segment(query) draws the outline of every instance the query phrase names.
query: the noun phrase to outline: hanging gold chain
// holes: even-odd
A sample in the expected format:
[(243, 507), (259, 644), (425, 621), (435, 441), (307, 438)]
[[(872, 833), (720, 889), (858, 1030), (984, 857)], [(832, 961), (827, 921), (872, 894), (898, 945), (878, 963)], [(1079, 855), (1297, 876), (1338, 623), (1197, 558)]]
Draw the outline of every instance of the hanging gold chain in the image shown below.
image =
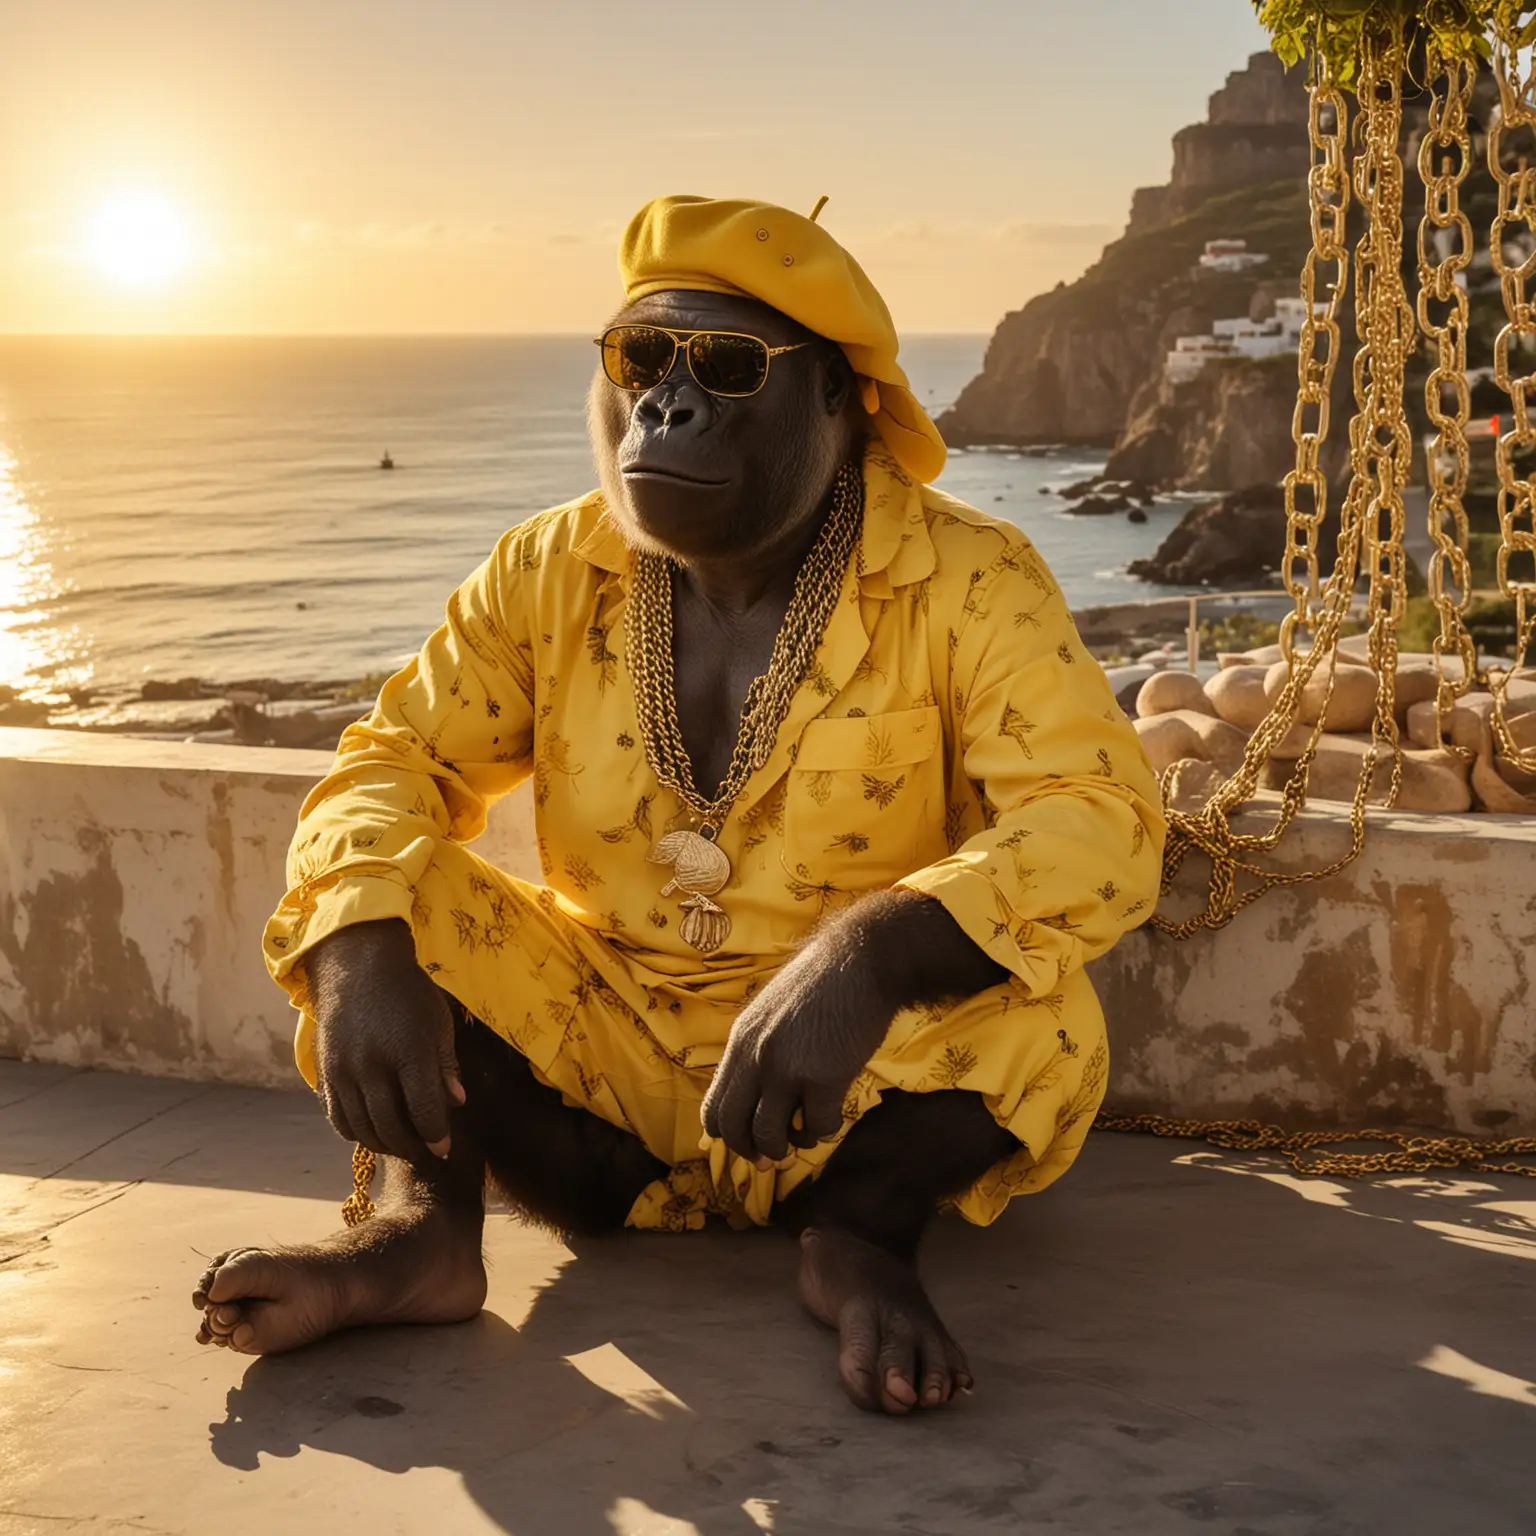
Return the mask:
[(1536, 374), (1512, 376), (1510, 354), (1515, 342), (1523, 348), (1536, 344), (1536, 310), (1526, 293), (1526, 283), (1536, 271), (1536, 247), (1517, 262), (1510, 262), (1505, 244), (1510, 225), (1520, 226), (1527, 241), (1536, 241), (1536, 170), (1521, 160), (1514, 171), (1504, 169), (1504, 135), (1514, 128), (1536, 129), (1536, 55), (1525, 73), (1521, 73), (1516, 15), (1503, 12), (1495, 24), (1493, 70), (1500, 98), (1499, 110), (1487, 133), (1487, 163), (1498, 190), (1497, 209), (1490, 234), (1490, 262), (1499, 278), (1506, 320), (1495, 341), (1494, 378), (1510, 398), (1512, 425), (1496, 439), (1500, 540), (1496, 577), (1501, 593), (1514, 602), (1516, 618), (1515, 657), (1508, 668), (1487, 670), (1484, 679), (1492, 696), (1491, 723), (1501, 757), (1524, 771), (1536, 771), (1536, 746), (1520, 749), (1509, 728), (1505, 696), (1510, 678), (1523, 666), (1536, 621), (1536, 580), (1515, 578), (1510, 562), (1519, 555), (1523, 569), (1536, 559), (1536, 484), (1516, 472), (1515, 453), (1536, 450), (1536, 428), (1530, 422), (1527, 392), (1536, 382)]
[(813, 659), (842, 590), (845, 573), (862, 528), (863, 482), (860, 465), (844, 465), (835, 482), (831, 509), (798, 574), (783, 625), (775, 641), (767, 671), (754, 680), (747, 693), (726, 778), (710, 800), (697, 789), (677, 718), (672, 634), (673, 562), (648, 552), (638, 555), (626, 620), (626, 644), (639, 725), (647, 760), (660, 785), (672, 791), (704, 826), (717, 829), (749, 778), (767, 762), (789, 707)]
[[(1182, 922), (1153, 915), (1152, 925), (1179, 939), (1222, 926), (1269, 889), (1324, 878), (1345, 868), (1363, 849), (1366, 807), (1382, 747), (1393, 754), (1388, 806), (1400, 788), (1401, 760), (1395, 717), (1396, 626), (1403, 607), (1403, 489), (1407, 481), (1411, 440), (1402, 402), (1403, 375), (1416, 321), (1401, 280), (1403, 178), (1400, 153), (1402, 41), (1400, 29), (1388, 42), (1368, 44), (1363, 54), (1355, 124), (1354, 191), (1369, 219), (1354, 252), (1356, 325), (1361, 340), (1352, 365), (1356, 410), (1350, 424), (1350, 485), (1341, 511), (1338, 559), (1320, 596), (1315, 597), (1317, 536), (1326, 508), (1326, 482), (1320, 471), (1343, 285), (1343, 228), (1350, 181), (1343, 172), (1344, 106), (1323, 62), (1314, 58), (1309, 120), (1314, 153), (1309, 189), (1314, 239), (1302, 273), (1301, 296), (1315, 310), (1316, 267), (1330, 261), (1340, 268), (1325, 311), (1306, 333), (1298, 364), (1300, 401), (1293, 422), (1297, 465), (1286, 481), (1288, 524), (1285, 581), (1296, 605), (1282, 626), (1281, 643), (1290, 667), (1286, 683), (1250, 740), (1241, 766), (1195, 814), (1171, 810), (1161, 889), (1167, 894), (1185, 857), (1196, 849), (1210, 860), (1211, 874), (1205, 910)], [(1249, 855), (1273, 852), (1302, 807), (1336, 674), (1336, 649), (1364, 556), (1370, 581), (1370, 656), (1379, 676), (1371, 746), (1365, 754), (1350, 811), (1350, 848), (1319, 870), (1281, 871), (1253, 862)], [(1298, 718), (1301, 693), (1323, 663), (1329, 667), (1318, 721), (1281, 794), (1279, 813), (1265, 832), (1241, 833), (1230, 827), (1230, 815), (1251, 800), (1265, 766)], [(1319, 363), (1314, 351), (1319, 329), (1329, 337), (1329, 354)], [(1300, 629), (1310, 631), (1307, 649), (1293, 644)], [(1239, 875), (1252, 882), (1239, 891)]]
[[(1303, 262), (1299, 292), (1305, 308), (1298, 348), (1298, 388), (1292, 426), (1296, 462), (1283, 483), (1287, 524), (1282, 580), (1294, 607), (1282, 623), (1280, 641), (1284, 655), (1291, 656), (1297, 631), (1312, 626), (1319, 597), (1318, 540), (1327, 511), (1328, 486), (1319, 458), (1328, 434), (1331, 394), (1341, 343), (1340, 313), (1349, 287), (1349, 254), (1345, 237), (1350, 191), (1346, 150), (1348, 117), (1344, 97), (1332, 84), (1321, 61), (1314, 58), (1309, 94), (1308, 130), (1313, 155), (1308, 184), (1312, 244)], [(1329, 267), (1326, 302), (1318, 305), (1320, 268)], [(1321, 359), (1317, 352), (1319, 337), (1327, 342)]]
[[(1425, 189), (1425, 204), (1418, 231), (1418, 321), (1433, 353), (1433, 365), (1425, 381), (1426, 412), (1437, 433), (1426, 457), (1429, 488), (1428, 530), (1434, 545), (1427, 574), (1427, 589), (1437, 611), (1439, 630), (1432, 647), (1437, 680), (1436, 739), (1440, 749), (1468, 755), (1449, 741), (1445, 731), (1457, 700), (1474, 684), (1477, 653), (1463, 618), (1473, 581), (1468, 557), (1469, 525), (1463, 502), (1470, 474), (1466, 427), (1470, 412), (1467, 366), (1468, 297), (1463, 282), (1473, 257), (1474, 239), (1470, 221), (1459, 205), (1460, 186), (1471, 169), (1472, 150), (1467, 118), (1477, 69), (1474, 60), (1431, 57), (1430, 68), (1435, 79), (1425, 132), (1419, 144), (1418, 170)], [(1439, 256), (1436, 236), (1443, 231), (1455, 232), (1448, 251)], [(1460, 661), (1459, 676), (1447, 672), (1448, 655)], [(1451, 411), (1444, 408), (1448, 390), (1454, 399)]]

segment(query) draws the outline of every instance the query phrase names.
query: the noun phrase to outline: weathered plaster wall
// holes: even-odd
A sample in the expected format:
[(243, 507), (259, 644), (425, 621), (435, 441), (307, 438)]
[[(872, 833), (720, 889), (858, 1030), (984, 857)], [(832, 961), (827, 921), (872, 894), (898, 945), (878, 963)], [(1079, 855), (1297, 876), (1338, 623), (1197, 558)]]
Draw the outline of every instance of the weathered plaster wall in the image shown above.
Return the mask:
[[(1536, 826), (1530, 817), (1397, 815), (1372, 817), (1362, 856), (1337, 877), (1271, 891), (1222, 930), (1180, 944), (1145, 928), (1131, 935), (1092, 969), (1113, 1030), (1112, 1102), (1119, 1108), (1196, 1115), (1253, 1115), (1324, 1124), (1404, 1123), (1510, 1134), (1536, 1133)], [(1349, 845), (1343, 808), (1309, 807), (1286, 861), (1317, 868), (1337, 858)], [(1169, 909), (1202, 884), (1207, 870), (1191, 860)]]
[[(0, 1056), (289, 1087), (296, 1085), (290, 1045), (294, 1013), (265, 970), (258, 945), (261, 928), (282, 890), (285, 851), (303, 798), (332, 761), (330, 753), (189, 745), (59, 731), (0, 729)], [(536, 877), (528, 814), (515, 794), (476, 847), (505, 868)]]
[[(1257, 1115), (1323, 1123), (1392, 1122), (1536, 1134), (1536, 1031), (1528, 956), (1536, 949), (1536, 827), (1529, 818), (1396, 816), (1375, 818), (1362, 859), (1331, 881), (1274, 891), (1220, 932), (1180, 944), (1143, 929), (1093, 967), (1112, 1027), (1112, 1104), (1186, 1115)], [(0, 1055), (291, 1087), (291, 1009), (265, 974), (256, 940), (282, 887), (284, 852), (304, 794), (330, 763), (329, 754), (171, 744), (63, 732), (0, 730)], [(538, 878), (528, 797), (517, 793), (499, 807), (477, 851), (525, 878)], [(1287, 856), (1310, 865), (1329, 861), (1347, 844), (1339, 812), (1311, 809)], [(1204, 874), (1192, 860), (1174, 902), (1198, 888)]]

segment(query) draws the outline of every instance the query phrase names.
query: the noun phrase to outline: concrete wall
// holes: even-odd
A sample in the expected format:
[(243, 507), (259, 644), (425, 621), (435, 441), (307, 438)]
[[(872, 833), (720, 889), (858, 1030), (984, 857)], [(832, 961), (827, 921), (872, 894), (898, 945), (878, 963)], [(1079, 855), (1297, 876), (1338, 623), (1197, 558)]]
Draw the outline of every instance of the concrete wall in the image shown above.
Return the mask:
[[(1336, 1124), (1394, 1121), (1481, 1131), (1536, 1133), (1536, 1034), (1526, 957), (1536, 949), (1536, 821), (1527, 818), (1377, 816), (1361, 860), (1331, 881), (1272, 892), (1223, 931), (1180, 944), (1143, 929), (1094, 966), (1115, 1046), (1110, 1100), (1119, 1107), (1198, 1115), (1257, 1115)], [(293, 1087), (290, 1007), (264, 973), (257, 936), (283, 885), (283, 858), (301, 799), (331, 761), (325, 753), (180, 745), (66, 732), (0, 730), (0, 1056)], [(527, 795), (517, 793), (500, 806), (478, 852), (526, 878), (538, 878)], [(1286, 856), (1299, 862), (1325, 863), (1346, 845), (1339, 810), (1313, 808)], [(1176, 911), (1205, 878), (1193, 860), (1170, 901)]]
[[(328, 752), (189, 745), (66, 731), (0, 729), (0, 1056), (291, 1088), (299, 1083), (291, 1058), (293, 1011), (266, 973), (258, 943), (262, 927), (284, 888), (284, 858), (302, 799), (332, 762)], [(538, 878), (529, 804), (514, 794), (476, 849), (525, 878)]]

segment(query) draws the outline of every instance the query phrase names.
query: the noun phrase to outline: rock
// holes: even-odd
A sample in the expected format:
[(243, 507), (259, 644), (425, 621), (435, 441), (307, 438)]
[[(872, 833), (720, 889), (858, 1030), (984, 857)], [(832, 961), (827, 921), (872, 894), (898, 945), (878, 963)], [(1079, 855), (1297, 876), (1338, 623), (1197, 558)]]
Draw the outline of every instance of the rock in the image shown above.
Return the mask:
[(1239, 728), (1252, 732), (1268, 714), (1270, 702), (1265, 690), (1267, 668), (1255, 665), (1236, 665), (1219, 671), (1205, 683), (1204, 692), (1218, 717)]
[(1181, 758), (1195, 758), (1212, 763), (1227, 774), (1234, 773), (1243, 760), (1248, 739), (1244, 732), (1214, 717), (1191, 710), (1175, 710), (1170, 712), (1137, 719), (1134, 723), (1155, 769), (1159, 772)]
[(1142, 686), (1136, 700), (1137, 715), (1147, 717), (1182, 709), (1213, 715), (1217, 713), (1198, 678), (1187, 672), (1168, 669), (1154, 673)]
[(1470, 774), (1471, 787), (1480, 808), (1492, 814), (1536, 814), (1536, 795), (1517, 788), (1498, 770), (1490, 757), (1479, 754), (1473, 761)]
[[(1339, 734), (1366, 730), (1374, 717), (1377, 683), (1376, 675), (1367, 668), (1340, 664), (1333, 673), (1332, 696), (1328, 697), (1329, 677), (1328, 662), (1323, 660), (1301, 694), (1298, 718), (1308, 724), (1317, 724), (1327, 701), (1327, 714), (1323, 722), (1328, 731)], [(1281, 660), (1268, 669), (1264, 686), (1267, 697), (1273, 704), (1289, 679), (1289, 664)]]
[(1106, 516), (1126, 510), (1132, 505), (1127, 498), (1121, 495), (1089, 494), (1065, 508), (1067, 512), (1073, 515), (1090, 516)]
[(1090, 495), (1100, 484), (1097, 476), (1070, 483), (1068, 486), (1058, 487), (1056, 493), (1065, 499), (1075, 499)]
[[(1493, 710), (1493, 696), (1482, 691), (1463, 695), (1452, 711), (1448, 724), (1448, 736), (1456, 746), (1474, 752), (1482, 750), (1483, 735)], [(1506, 717), (1510, 722), (1511, 733), (1522, 746), (1536, 744), (1536, 700), (1529, 696), (1515, 696), (1513, 690), (1520, 685), (1515, 682), (1510, 685), (1511, 695), (1507, 701)], [(1407, 712), (1407, 733), (1416, 746), (1429, 747), (1435, 744), (1435, 702), (1431, 699), (1411, 706)]]
[(1259, 665), (1267, 668), (1284, 659), (1282, 651), (1278, 644), (1272, 644), (1241, 653), (1220, 653), (1220, 666)]
[(141, 700), (153, 702), (196, 700), (205, 696), (205, 690), (201, 680), (195, 677), (184, 677), (179, 679), (148, 679), (142, 685), (140, 693)]
[(1133, 561), (1127, 568), (1132, 575), (1170, 585), (1203, 584), (1257, 584), (1265, 581), (1280, 562), (1287, 530), (1283, 493), (1277, 484), (1255, 484), (1189, 510), (1150, 558)]
[(1105, 673), (1119, 705), (1128, 715), (1135, 716), (1136, 700), (1142, 684), (1158, 670), (1149, 665), (1132, 664), (1105, 668)]
[(14, 697), (10, 702), (0, 702), (0, 726), (7, 727), (31, 728), (46, 725), (50, 713), (49, 706), (45, 703)]
[(1128, 522), (1134, 524), (1146, 524), (1148, 521), (1148, 516), (1146, 512), (1137, 507), (1131, 509), (1127, 515)]
[(1179, 712), (1136, 719), (1134, 724), (1154, 771), (1160, 774), (1178, 760), (1188, 758), (1204, 759), (1200, 741), (1189, 721), (1193, 717)]
[(1200, 744), (1200, 751), (1195, 754), (1216, 765), (1227, 775), (1235, 773), (1242, 763), (1248, 747), (1249, 733), (1212, 715), (1207, 716), (1194, 711), (1183, 711), (1178, 714), (1190, 724)]
[[(1471, 809), (1472, 799), (1467, 765), (1449, 752), (1403, 750), (1403, 776), (1396, 808), (1405, 811), (1462, 813)], [(1370, 743), (1369, 735), (1324, 734), (1319, 740), (1317, 755), (1312, 762), (1307, 791), (1310, 799), (1352, 802)], [(1372, 775), (1368, 804), (1384, 804), (1390, 782), (1392, 753), (1382, 748)], [(1267, 780), (1269, 788), (1282, 788), (1292, 766), (1277, 755), (1270, 762)]]
[(1173, 764), (1173, 779), (1167, 799), (1172, 809), (1187, 813), (1197, 812), (1205, 806), (1217, 788), (1226, 782), (1228, 776), (1213, 764), (1196, 758), (1185, 758)]
[(1415, 705), (1427, 700), (1434, 700), (1438, 692), (1438, 678), (1432, 667), (1411, 665), (1406, 667), (1400, 666), (1395, 679), (1395, 711), (1400, 724), (1405, 722), (1409, 710)]

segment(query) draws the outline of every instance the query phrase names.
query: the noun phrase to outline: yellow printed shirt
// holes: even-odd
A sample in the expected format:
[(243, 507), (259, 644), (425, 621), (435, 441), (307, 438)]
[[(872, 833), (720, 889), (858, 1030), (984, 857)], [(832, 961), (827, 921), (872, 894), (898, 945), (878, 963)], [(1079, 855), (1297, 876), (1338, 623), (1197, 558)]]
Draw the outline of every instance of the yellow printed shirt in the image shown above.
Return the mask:
[[(722, 949), (703, 955), (681, 938), (681, 894), (662, 896), (670, 871), (646, 858), (665, 830), (691, 823), (678, 799), (657, 784), (641, 743), (623, 637), (632, 555), (598, 492), (513, 527), (448, 602), (444, 623), (384, 686), (371, 716), (344, 732), (332, 770), (307, 797), (288, 857), (289, 888), (263, 935), (267, 965), (300, 1011), (296, 1056), (306, 1080), (315, 1083), (313, 1032), (301, 956), (347, 923), (395, 917), (411, 924), (419, 962), (472, 1013), (509, 1039), (565, 1097), (635, 1131), (674, 1171), (631, 1214), (636, 1225), (694, 1226), (708, 1210), (755, 1222), (834, 1151), (836, 1142), (795, 1154), (789, 1168), (761, 1173), (702, 1136), (697, 1111), (736, 1014), (824, 915), (865, 893), (897, 885), (929, 894), (1009, 973), (1007, 982), (949, 1009), (905, 1010), (844, 1105), (850, 1124), (888, 1088), (974, 1087), (1021, 1142), (1021, 1154), (956, 1201), (964, 1216), (990, 1221), (1013, 1194), (1042, 1187), (1070, 1165), (1102, 1096), (1108, 1066), (1102, 1014), (1082, 967), (1152, 912), (1165, 830), (1154, 775), (1100, 668), (1082, 645), (1053, 576), (1020, 530), (912, 481), (875, 441), (866, 450), (864, 532), (820, 646), (764, 766), (749, 780), (718, 836), (733, 875), (716, 897), (732, 924)], [(530, 777), (544, 887), (513, 880), (466, 848), (485, 828), (488, 806)]]

